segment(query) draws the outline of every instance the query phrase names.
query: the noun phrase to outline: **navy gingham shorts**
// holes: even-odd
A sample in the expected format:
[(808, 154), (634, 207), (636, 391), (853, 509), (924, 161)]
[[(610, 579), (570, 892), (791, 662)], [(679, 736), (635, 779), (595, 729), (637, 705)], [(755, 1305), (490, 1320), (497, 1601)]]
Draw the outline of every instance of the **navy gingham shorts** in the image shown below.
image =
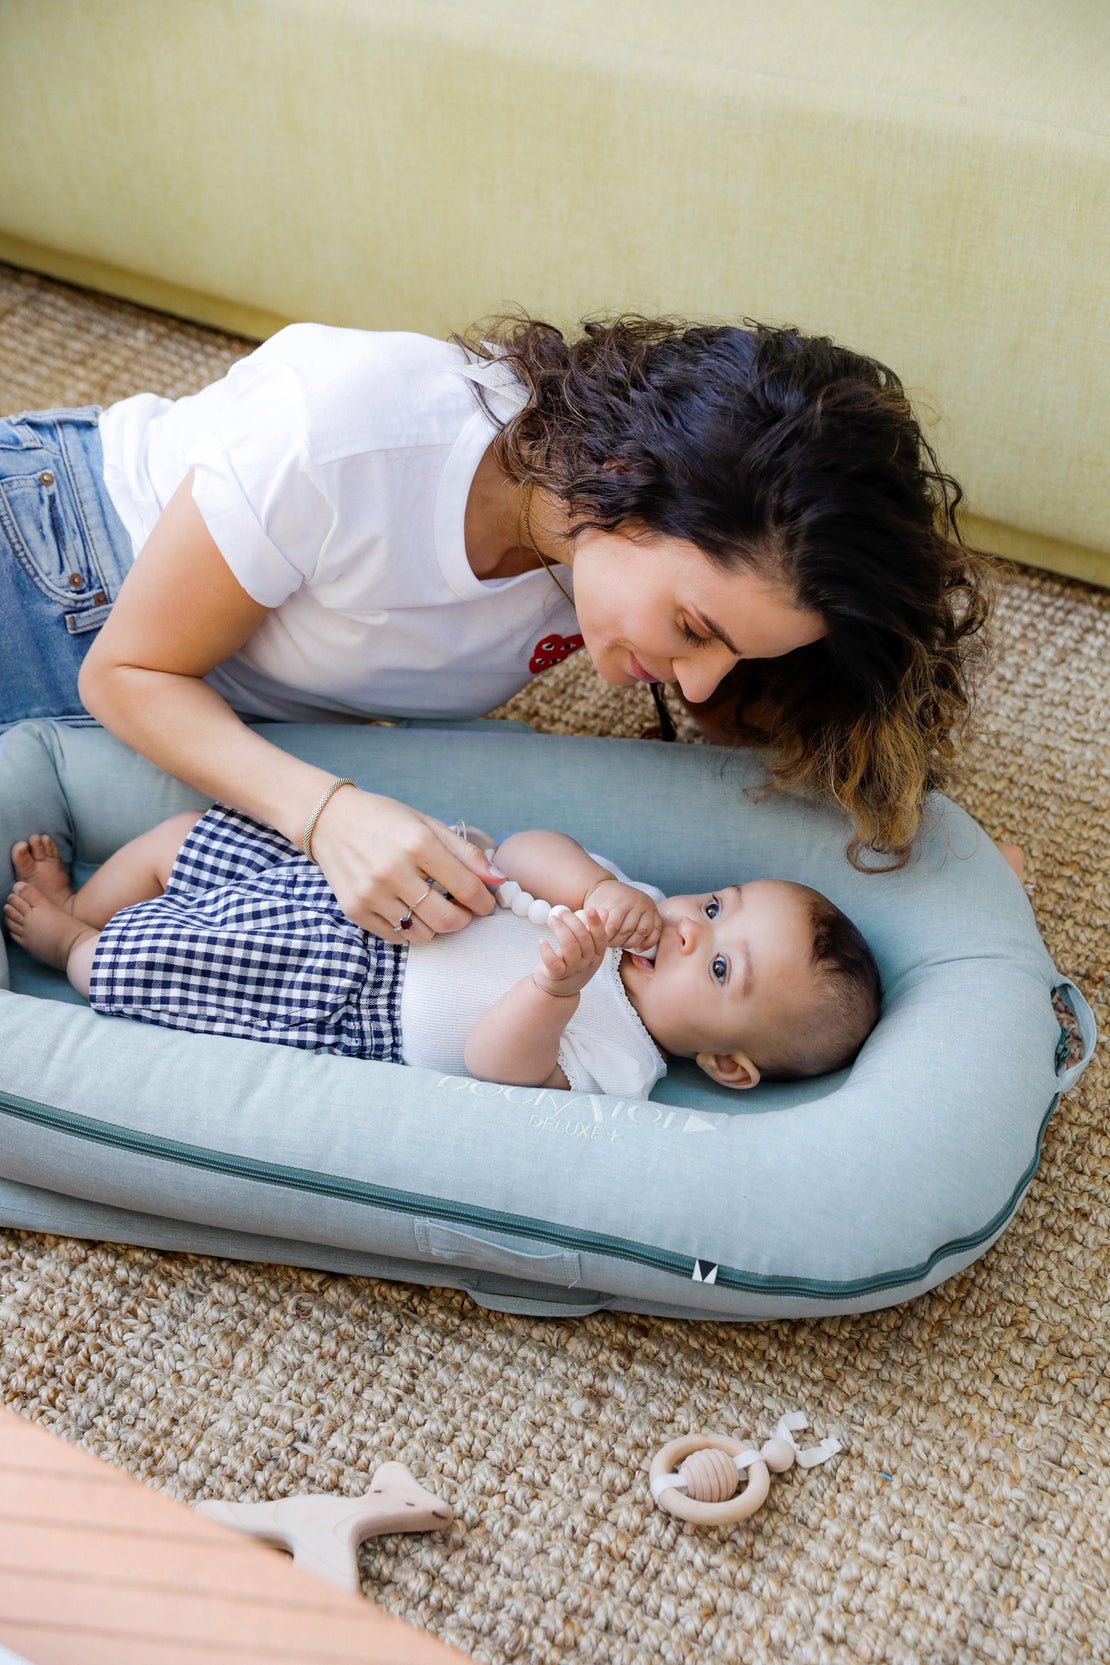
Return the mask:
[(402, 1061), (399, 1010), (406, 949), (374, 938), (345, 918), (320, 869), (282, 835), (235, 810), (217, 805), (204, 814), (187, 836), (173, 866), (164, 895), (121, 911), (103, 929), (94, 958), (89, 999), (96, 1011), (158, 1025), (398, 1063)]

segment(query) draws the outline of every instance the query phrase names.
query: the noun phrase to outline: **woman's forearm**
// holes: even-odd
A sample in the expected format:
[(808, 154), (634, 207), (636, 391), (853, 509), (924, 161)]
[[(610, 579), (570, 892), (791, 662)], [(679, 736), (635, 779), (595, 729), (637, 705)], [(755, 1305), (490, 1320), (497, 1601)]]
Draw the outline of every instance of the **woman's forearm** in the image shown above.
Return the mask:
[(285, 754), (248, 727), (204, 680), (209, 670), (240, 649), (267, 616), (268, 609), (248, 594), (233, 576), (192, 498), (190, 474), (175, 492), (136, 560), (105, 624), (92, 643), (81, 668), (78, 686), (85, 707), (116, 735), (164, 770), (204, 793), (249, 813), (299, 842), (305, 822), (330, 775)]
[(333, 774), (283, 752), (241, 720), (216, 691), (200, 678), (118, 664), (99, 667), (81, 682), (81, 696), (89, 711), (126, 743), (168, 773), (206, 795), (235, 807), (274, 827), (299, 845), (305, 822)]
[[(163, 769), (207, 795), (276, 828), (298, 847), (317, 805), (335, 775), (290, 755), (243, 722), (208, 684), (196, 678), (117, 664), (98, 667), (80, 692), (89, 710), (124, 740)], [(497, 879), (484, 856), (439, 823), (389, 798), (348, 787), (331, 795), (312, 828), (311, 852), (346, 915), (365, 930), (391, 941), (427, 942), (435, 933), (461, 929), (475, 913), (489, 913), (494, 901), (485, 881)], [(443, 889), (428, 892), (433, 880)], [(422, 910), (410, 921), (418, 900)]]

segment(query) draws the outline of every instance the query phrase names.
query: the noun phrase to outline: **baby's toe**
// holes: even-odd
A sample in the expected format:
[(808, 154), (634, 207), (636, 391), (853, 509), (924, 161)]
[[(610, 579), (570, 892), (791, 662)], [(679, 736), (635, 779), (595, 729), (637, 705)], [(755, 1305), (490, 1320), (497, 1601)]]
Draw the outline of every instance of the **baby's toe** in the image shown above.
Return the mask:
[(30, 842), (32, 854), (37, 862), (60, 858), (58, 847), (50, 835), (32, 835)]

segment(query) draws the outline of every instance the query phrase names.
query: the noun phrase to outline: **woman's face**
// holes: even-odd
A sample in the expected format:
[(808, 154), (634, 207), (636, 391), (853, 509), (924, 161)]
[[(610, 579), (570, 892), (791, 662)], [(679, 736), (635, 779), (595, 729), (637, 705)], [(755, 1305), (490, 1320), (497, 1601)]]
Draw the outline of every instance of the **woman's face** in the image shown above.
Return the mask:
[(610, 683), (626, 686), (639, 682), (677, 683), (688, 702), (703, 703), (739, 659), (775, 658), (820, 639), (827, 631), (821, 615), (800, 610), (790, 592), (749, 570), (726, 571), (713, 565), (691, 542), (662, 536), (586, 531), (577, 537), (571, 560), (575, 606), (586, 648), (601, 675)]

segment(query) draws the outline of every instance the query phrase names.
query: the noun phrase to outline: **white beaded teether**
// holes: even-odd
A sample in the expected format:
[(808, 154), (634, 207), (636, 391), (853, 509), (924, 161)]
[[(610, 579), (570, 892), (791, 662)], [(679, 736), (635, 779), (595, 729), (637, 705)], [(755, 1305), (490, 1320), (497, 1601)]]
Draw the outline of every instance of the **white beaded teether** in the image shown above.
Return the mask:
[[(519, 917), (526, 917), (537, 926), (547, 925), (552, 911), (570, 911), (557, 904), (555, 908), (542, 899), (534, 897), (513, 880), (506, 880), (495, 893), (497, 904), (510, 910)], [(585, 910), (577, 910), (576, 917), (586, 922)]]
[[(527, 918), (536, 926), (545, 926), (553, 913), (572, 911), (561, 904), (551, 905), (542, 899), (534, 897), (513, 880), (507, 880), (494, 892), (498, 906), (508, 909), (518, 916)], [(651, 960), (655, 958), (656, 948), (652, 947), (642, 952), (641, 957)], [(586, 909), (575, 910), (575, 917), (587, 924)]]

